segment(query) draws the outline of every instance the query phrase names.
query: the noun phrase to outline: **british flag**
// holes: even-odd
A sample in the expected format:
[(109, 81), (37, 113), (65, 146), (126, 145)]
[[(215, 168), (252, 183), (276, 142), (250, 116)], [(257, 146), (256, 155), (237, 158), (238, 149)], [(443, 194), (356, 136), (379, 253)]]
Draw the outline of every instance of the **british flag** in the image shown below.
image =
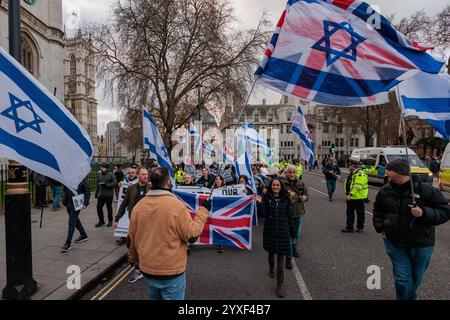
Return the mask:
[[(211, 197), (212, 201), (211, 211), (209, 214), (208, 221), (196, 244), (211, 245), (221, 245), (227, 247), (236, 247), (245, 250), (252, 250), (252, 217), (255, 203), (254, 196), (246, 196), (244, 197)], [(176, 196), (185, 203), (193, 217), (198, 209), (208, 197), (208, 195), (197, 194), (175, 191)]]
[(374, 105), (389, 102), (387, 91), (409, 76), (408, 70), (418, 69), (428, 73), (438, 73), (444, 64), (430, 56), (425, 51), (432, 48), (422, 46), (407, 39), (391, 25), (389, 21), (364, 2), (356, 0), (289, 0), (286, 8), (281, 17), (261, 63), (256, 72), (256, 78), (262, 84), (274, 90), (306, 100), (323, 104), (343, 106)]

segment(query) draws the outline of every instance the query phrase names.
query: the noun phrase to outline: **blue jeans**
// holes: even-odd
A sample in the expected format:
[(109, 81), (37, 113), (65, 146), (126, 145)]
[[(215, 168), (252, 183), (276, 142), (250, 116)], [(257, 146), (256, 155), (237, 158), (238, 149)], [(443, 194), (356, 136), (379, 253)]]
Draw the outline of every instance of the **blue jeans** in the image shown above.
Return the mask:
[(288, 259), (292, 258), (293, 254), (293, 252), (297, 251), (298, 247), (299, 237), (300, 239), (300, 234), (302, 223), (302, 217), (295, 217), (297, 218), (293, 218), (294, 222), (294, 227), (295, 233), (297, 236), (296, 240), (294, 244), (291, 243), (290, 254), (287, 258)]
[(144, 279), (147, 286), (149, 296), (151, 300), (184, 300), (185, 296), (186, 283), (185, 272), (183, 274), (173, 279), (167, 280), (159, 280), (148, 277), (144, 274)]
[(53, 206), (51, 207), (55, 209), (60, 207), (61, 198), (61, 194), (62, 188), (61, 186), (55, 186), (54, 189), (54, 197), (52, 205)]
[(336, 189), (336, 180), (333, 180), (327, 179), (326, 182), (328, 193), (329, 198), (332, 199), (334, 193)]
[(417, 298), (416, 291), (423, 279), (425, 271), (426, 271), (430, 263), (434, 247), (412, 248), (404, 246), (400, 246), (393, 242), (388, 240), (384, 241), (386, 251), (392, 261), (396, 292), (397, 300), (414, 300)]

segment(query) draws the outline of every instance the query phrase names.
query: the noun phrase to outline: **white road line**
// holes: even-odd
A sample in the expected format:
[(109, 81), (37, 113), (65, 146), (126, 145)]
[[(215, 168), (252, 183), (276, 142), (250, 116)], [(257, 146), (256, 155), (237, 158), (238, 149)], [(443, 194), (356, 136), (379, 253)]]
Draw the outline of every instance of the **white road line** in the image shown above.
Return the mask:
[[(310, 187), (309, 189), (310, 189), (319, 193), (327, 197), (328, 197), (328, 195), (314, 188)], [(373, 216), (373, 213), (368, 211), (365, 211), (365, 213), (371, 216)]]
[(298, 267), (294, 259), (292, 259), (293, 270), (295, 277), (297, 281), (298, 286), (300, 290), (304, 300), (313, 300), (311, 295), (302, 276)]
[(314, 188), (310, 187), (308, 188), (311, 189), (327, 197), (328, 197), (328, 195)]

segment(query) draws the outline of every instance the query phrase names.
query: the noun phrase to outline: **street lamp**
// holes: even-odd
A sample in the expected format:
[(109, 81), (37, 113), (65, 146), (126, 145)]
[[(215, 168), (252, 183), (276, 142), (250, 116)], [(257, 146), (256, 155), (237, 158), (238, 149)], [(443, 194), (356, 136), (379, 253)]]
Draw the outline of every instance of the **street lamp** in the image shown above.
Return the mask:
[[(2, 296), (3, 299), (12, 299), (21, 300), (35, 293), (37, 289), (37, 284), (32, 275), (32, 255), (31, 232), (31, 211), (30, 196), (28, 188), (28, 172), (26, 167), (14, 161), (9, 161), (7, 189), (5, 197), (5, 224), (6, 248), (7, 286), (3, 289)], [(9, 35), (9, 48), (11, 56), (20, 62), (21, 60), (21, 38), (20, 1), (14, 0), (9, 0), (8, 5)]]

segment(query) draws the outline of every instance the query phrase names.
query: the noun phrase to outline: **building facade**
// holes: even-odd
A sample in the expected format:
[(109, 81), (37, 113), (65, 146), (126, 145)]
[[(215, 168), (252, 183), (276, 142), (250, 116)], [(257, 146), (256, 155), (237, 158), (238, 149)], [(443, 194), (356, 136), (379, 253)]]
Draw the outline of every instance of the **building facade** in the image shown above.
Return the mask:
[[(58, 0), (39, 0), (33, 5), (29, 5), (21, 0), (21, 6), (22, 60), (22, 65), (60, 101), (64, 104), (64, 37), (62, 11), (62, 1)], [(5, 51), (9, 51), (8, 28), (8, 16), (7, 1), (0, 1), (0, 45)]]
[(65, 54), (64, 58), (65, 74), (64, 80), (65, 90), (65, 105), (71, 112), (88, 133), (91, 139), (94, 149), (94, 156), (99, 154), (97, 139), (97, 102), (95, 96), (95, 70), (92, 49), (92, 45), (89, 38), (82, 35), (80, 31), (73, 37), (65, 39)]
[(118, 121), (113, 121), (108, 123), (107, 124), (107, 129), (105, 133), (106, 147), (106, 153), (107, 157), (114, 157), (118, 156), (116, 150), (116, 146), (119, 140), (121, 131), (121, 123)]

